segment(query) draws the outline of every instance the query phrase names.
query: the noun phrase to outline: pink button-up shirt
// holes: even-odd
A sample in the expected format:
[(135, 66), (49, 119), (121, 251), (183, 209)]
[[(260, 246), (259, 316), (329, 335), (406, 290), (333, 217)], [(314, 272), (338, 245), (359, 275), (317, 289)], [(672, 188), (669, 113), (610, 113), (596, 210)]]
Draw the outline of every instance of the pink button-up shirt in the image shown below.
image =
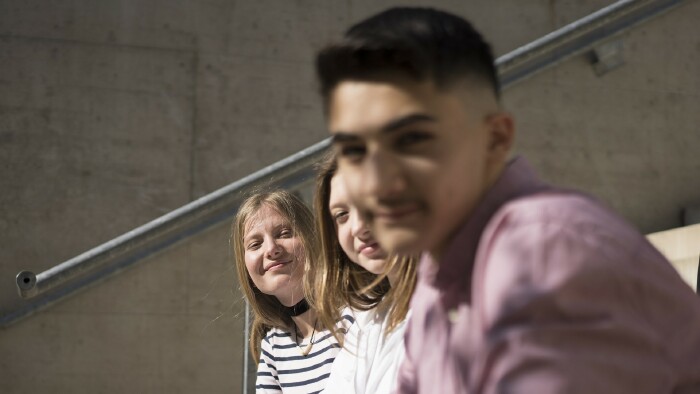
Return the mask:
[(682, 280), (665, 258), (633, 227), (589, 197), (554, 189), (539, 181), (524, 159), (513, 160), (452, 241), (440, 262), (433, 261), (426, 255), (422, 257), (418, 284), (412, 300), (412, 315), (406, 335), (406, 359), (399, 372), (398, 393), (679, 393), (700, 393), (700, 299)]

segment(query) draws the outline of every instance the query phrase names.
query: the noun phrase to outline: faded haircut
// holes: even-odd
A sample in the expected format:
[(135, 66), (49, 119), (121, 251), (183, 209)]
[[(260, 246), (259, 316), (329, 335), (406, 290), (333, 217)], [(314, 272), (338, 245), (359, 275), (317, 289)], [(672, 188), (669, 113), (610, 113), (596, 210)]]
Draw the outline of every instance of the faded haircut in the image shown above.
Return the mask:
[(496, 98), (500, 97), (500, 88), (491, 47), (467, 20), (449, 13), (430, 8), (410, 8), (400, 7), (386, 10), (354, 25), (348, 30), (340, 41), (321, 50), (316, 56), (316, 70), (322, 96), (327, 108), (330, 93), (340, 82), (348, 80), (383, 80), (391, 76), (399, 75), (420, 82), (432, 80), (439, 89), (447, 89), (457, 80), (468, 79), (482, 83), (493, 91)]

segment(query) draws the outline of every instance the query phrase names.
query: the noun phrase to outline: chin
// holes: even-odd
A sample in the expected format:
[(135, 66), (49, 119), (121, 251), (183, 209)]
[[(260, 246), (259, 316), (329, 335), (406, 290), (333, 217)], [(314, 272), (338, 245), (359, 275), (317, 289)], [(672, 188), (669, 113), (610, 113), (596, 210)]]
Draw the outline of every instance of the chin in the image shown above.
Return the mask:
[(385, 268), (386, 262), (386, 258), (381, 259), (368, 259), (360, 260), (359, 265), (372, 274), (379, 275), (383, 273)]
[(377, 234), (377, 239), (384, 250), (391, 254), (410, 255), (415, 255), (420, 253), (425, 250), (421, 237), (417, 234), (411, 231), (391, 229), (393, 230), (386, 230), (383, 237)]

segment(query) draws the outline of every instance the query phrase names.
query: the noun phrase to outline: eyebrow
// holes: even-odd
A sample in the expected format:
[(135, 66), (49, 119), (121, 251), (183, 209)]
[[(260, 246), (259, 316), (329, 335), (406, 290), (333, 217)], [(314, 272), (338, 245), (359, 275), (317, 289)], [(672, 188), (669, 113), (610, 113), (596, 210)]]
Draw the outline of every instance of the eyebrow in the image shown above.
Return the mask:
[(391, 121), (381, 128), (380, 131), (384, 133), (394, 131), (411, 124), (421, 122), (434, 122), (437, 120), (432, 116), (421, 113), (415, 113), (404, 116)]
[[(435, 122), (436, 118), (430, 115), (422, 113), (414, 113), (392, 120), (379, 129), (380, 133), (390, 133), (412, 124), (420, 122)], [(339, 131), (332, 134), (332, 143), (352, 142), (360, 139), (360, 137), (353, 133)]]
[(331, 211), (334, 209), (348, 209), (349, 205), (350, 204), (344, 203), (337, 203), (337, 202), (333, 204), (329, 204), (328, 210)]
[(256, 232), (252, 231), (254, 232), (248, 232), (245, 234), (244, 235), (243, 240), (244, 242), (250, 239), (256, 238), (260, 237), (260, 231)]
[[(245, 242), (250, 239), (254, 238), (258, 238), (266, 231), (249, 231), (244, 234), (243, 241)], [(279, 231), (284, 228), (287, 228), (292, 229), (291, 225), (285, 222), (286, 223), (281, 223), (274, 226), (273, 231)]]

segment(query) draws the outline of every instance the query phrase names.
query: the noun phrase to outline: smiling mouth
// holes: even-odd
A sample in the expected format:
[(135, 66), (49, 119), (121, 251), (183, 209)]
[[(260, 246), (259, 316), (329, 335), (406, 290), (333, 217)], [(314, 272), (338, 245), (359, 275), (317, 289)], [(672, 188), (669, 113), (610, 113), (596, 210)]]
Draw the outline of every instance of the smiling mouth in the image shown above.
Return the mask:
[(397, 222), (402, 220), (420, 211), (420, 205), (413, 203), (415, 204), (408, 204), (393, 208), (385, 209), (381, 208), (375, 211), (374, 216), (377, 219), (388, 222)]
[(271, 264), (264, 269), (265, 272), (278, 270), (279, 269), (292, 262), (290, 261), (279, 261)]
[(360, 254), (368, 258), (374, 259), (378, 259), (385, 258), (387, 253), (383, 250), (377, 242), (373, 241), (371, 242), (362, 244), (357, 250), (358, 254)]

